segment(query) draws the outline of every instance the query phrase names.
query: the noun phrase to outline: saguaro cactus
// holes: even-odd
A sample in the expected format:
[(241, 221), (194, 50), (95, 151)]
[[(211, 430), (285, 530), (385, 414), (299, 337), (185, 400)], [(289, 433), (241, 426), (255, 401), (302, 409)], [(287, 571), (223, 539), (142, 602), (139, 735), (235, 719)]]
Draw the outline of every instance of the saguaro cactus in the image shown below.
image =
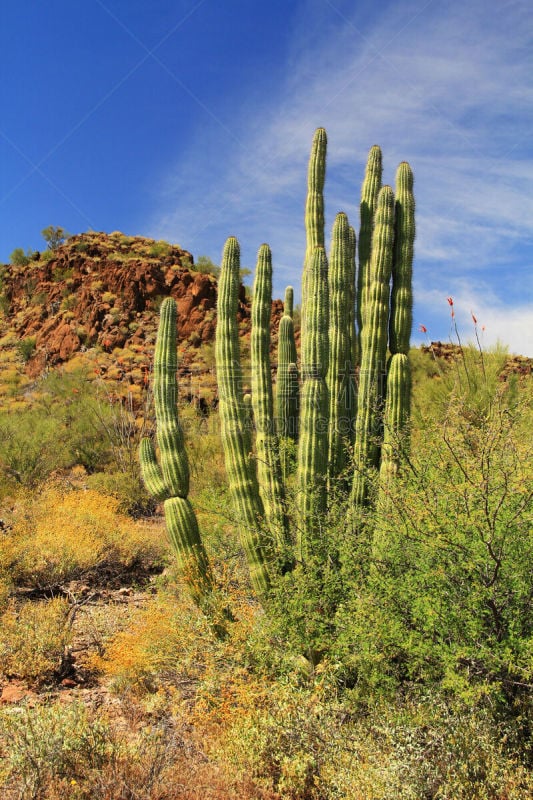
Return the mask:
[(180, 572), (194, 600), (200, 605), (213, 589), (213, 578), (205, 549), (201, 540), (196, 517), (188, 499), (189, 485), (189, 469), (182, 431), (177, 414), (177, 388), (176, 305), (174, 299), (166, 298), (161, 305), (159, 328), (154, 359), (154, 376), (153, 385), (157, 427), (156, 436), (160, 454), (160, 464), (151, 439), (143, 438), (140, 447), (140, 462), (142, 477), (147, 488), (158, 500), (163, 500), (168, 534), (176, 554)]

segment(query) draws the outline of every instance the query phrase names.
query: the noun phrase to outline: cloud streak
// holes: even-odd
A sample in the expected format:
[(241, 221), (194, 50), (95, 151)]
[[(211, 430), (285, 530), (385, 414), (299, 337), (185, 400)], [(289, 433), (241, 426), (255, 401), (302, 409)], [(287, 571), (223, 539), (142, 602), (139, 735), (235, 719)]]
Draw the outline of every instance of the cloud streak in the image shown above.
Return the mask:
[[(396, 164), (409, 159), (415, 172), (418, 211), (416, 255), (417, 296), (415, 318), (424, 317), (431, 293), (459, 295), (467, 284), (473, 289), (477, 305), (491, 317), (491, 326), (513, 348), (533, 356), (533, 342), (521, 334), (533, 319), (533, 280), (528, 269), (533, 253), (533, 201), (529, 187), (533, 178), (529, 144), (533, 120), (532, 52), (533, 12), (521, 1), (473, 0), (469, 3), (403, 2), (391, 4), (384, 14), (354, 15), (352, 2), (307, 0), (294, 24), (284, 84), (271, 85), (259, 104), (246, 96), (232, 124), (247, 144), (245, 151), (207, 122), (188, 151), (181, 154), (168, 171), (147, 226), (152, 235), (177, 240), (197, 254), (207, 253), (216, 259), (228, 234), (239, 236), (246, 266), (253, 266), (256, 250), (264, 240), (272, 245), (276, 267), (275, 291), (279, 296), (288, 281), (298, 284), (304, 243), (303, 218), (307, 157), (314, 128), (321, 124), (328, 130), (327, 227), (331, 227), (335, 211), (343, 208), (357, 227), (359, 190), (368, 148), (377, 141), (384, 148), (385, 182), (393, 182)], [(446, 323), (439, 321), (436, 336), (444, 338)]]

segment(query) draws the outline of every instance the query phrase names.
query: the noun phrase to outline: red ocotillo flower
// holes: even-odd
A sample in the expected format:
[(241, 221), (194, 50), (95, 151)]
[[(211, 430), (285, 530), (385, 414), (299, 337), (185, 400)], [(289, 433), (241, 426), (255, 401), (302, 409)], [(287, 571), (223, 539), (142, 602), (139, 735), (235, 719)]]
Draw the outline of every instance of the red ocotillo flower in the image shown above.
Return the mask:
[(419, 327), (419, 331), (423, 333), (427, 333), (427, 327), (422, 324), (420, 324)]
[(454, 307), (454, 302), (452, 297), (448, 297), (447, 300), (447, 301), (451, 308), (451, 316), (453, 320), (455, 316)]
[(473, 312), (471, 310), (471, 316), (473, 321), (476, 326), (477, 324), (477, 319)]

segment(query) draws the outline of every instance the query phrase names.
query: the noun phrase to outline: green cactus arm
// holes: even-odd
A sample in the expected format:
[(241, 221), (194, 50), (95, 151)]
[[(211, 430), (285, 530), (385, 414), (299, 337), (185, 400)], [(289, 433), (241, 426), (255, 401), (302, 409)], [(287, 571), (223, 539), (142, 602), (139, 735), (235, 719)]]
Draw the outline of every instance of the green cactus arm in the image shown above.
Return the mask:
[(168, 534), (176, 556), (179, 570), (195, 602), (200, 605), (214, 589), (214, 583), (208, 558), (201, 539), (196, 518), (187, 498), (189, 483), (189, 470), (183, 435), (179, 421), (176, 402), (177, 389), (176, 304), (172, 298), (166, 298), (161, 305), (159, 326), (154, 357), (154, 395), (156, 418), (156, 435), (160, 450), (161, 468), (158, 464), (154, 447), (150, 439), (145, 438), (141, 441), (139, 453), (142, 476), (148, 490), (159, 500), (165, 500), (165, 515)]
[(157, 461), (156, 453), (151, 439), (147, 438), (143, 438), (140, 443), (139, 452), (139, 460), (142, 479), (147, 490), (154, 498), (160, 501), (167, 499), (169, 496), (169, 492), (164, 480), (162, 471)]
[(354, 321), (351, 312), (351, 303), (354, 293), (352, 285), (353, 277), (351, 267), (351, 246), (347, 214), (340, 212), (336, 216), (333, 228), (328, 274), (329, 292), (329, 365), (327, 379), (329, 396), (328, 485), (332, 486), (343, 471), (347, 462), (347, 443), (350, 439), (352, 404), (350, 397), (352, 364), (351, 357), (352, 338), (350, 334), (350, 323)]
[(157, 424), (156, 435), (160, 453), (161, 468), (165, 483), (171, 496), (187, 497), (189, 489), (189, 469), (183, 434), (177, 412), (177, 346), (176, 339), (177, 319), (176, 302), (171, 298), (167, 298), (161, 303), (159, 328), (154, 355), (153, 388)]
[(281, 469), (279, 443), (275, 427), (270, 359), (270, 325), (272, 301), (272, 258), (269, 246), (263, 243), (258, 254), (253, 292), (252, 311), (252, 327), (251, 336), (252, 402), (256, 432), (257, 473), (260, 493), (265, 513), (265, 518), (277, 544), (278, 552), (284, 552), (288, 544), (288, 523), (286, 514)]
[(293, 288), (289, 285), (285, 291), (284, 313), (280, 321), (278, 333), (278, 361), (276, 391), (276, 416), (278, 435), (282, 438), (290, 438), (296, 442), (298, 434), (299, 387), (297, 369), (297, 354), (294, 331), (293, 312)]
[(362, 358), (361, 347), (361, 336), (365, 321), (368, 299), (368, 292), (371, 280), (370, 273), (372, 241), (374, 218), (377, 205), (378, 195), (381, 188), (382, 172), (382, 154), (379, 146), (374, 145), (369, 152), (361, 193), (360, 208), (360, 226), (358, 248), (359, 262), (357, 280), (357, 318), (359, 358)]
[(402, 455), (406, 455), (409, 449), (409, 429), (411, 386), (411, 377), (408, 356), (402, 353), (398, 353), (391, 356), (389, 360), (387, 379), (387, 389), (385, 406), (383, 442), (381, 454), (380, 473), (380, 484), (386, 484), (390, 477), (396, 475), (402, 460)]
[(396, 353), (389, 360), (387, 380), (387, 391), (384, 418), (384, 428), (379, 477), (378, 494), (376, 506), (376, 525), (373, 538), (373, 556), (379, 558), (386, 541), (383, 536), (383, 522), (386, 518), (391, 504), (391, 488), (401, 466), (409, 450), (409, 430), (411, 387), (411, 374), (408, 356), (402, 353)]
[(325, 128), (318, 128), (314, 134), (308, 168), (308, 182), (305, 212), (306, 250), (302, 275), (301, 332), (302, 338), (305, 334), (308, 314), (307, 306), (308, 290), (308, 275), (315, 248), (325, 246), (324, 198), (323, 194), (326, 170), (327, 136)]
[(385, 386), (390, 284), (394, 238), (394, 196), (391, 188), (385, 185), (379, 192), (372, 243), (372, 252), (368, 298), (368, 308), (362, 332), (361, 341), (362, 350), (358, 392), (358, 409), (356, 425), (354, 452), (354, 478), (352, 488), (352, 500), (355, 506), (364, 506), (368, 496), (369, 474), (379, 466), (381, 424)]
[(284, 301), (284, 315), (288, 316), (292, 318), (294, 310), (294, 291), (292, 286), (287, 286), (285, 290)]
[(389, 345), (391, 353), (402, 353), (407, 355), (409, 351), (412, 322), (412, 268), (414, 251), (415, 229), (415, 204), (413, 192), (413, 174), (408, 162), (403, 162), (399, 165), (396, 175), (395, 232), (394, 257), (392, 271), (391, 310), (389, 326)]
[(194, 601), (201, 606), (202, 602), (212, 591), (214, 582), (208, 557), (202, 542), (195, 513), (187, 498), (174, 497), (166, 500), (164, 506), (167, 531), (177, 558), (179, 571), (186, 583), (189, 591)]
[(259, 492), (254, 462), (250, 459), (249, 440), (243, 408), (242, 377), (237, 319), (238, 294), (240, 281), (240, 249), (237, 240), (231, 236), (225, 243), (218, 286), (217, 321), (215, 347), (216, 365), (219, 394), (219, 409), (222, 443), (230, 492), (235, 510), (239, 519), (241, 538), (246, 555), (253, 587), (259, 595), (263, 595), (269, 590), (270, 580), (268, 572), (269, 548), (261, 529), (264, 518), (264, 510)]
[(245, 393), (243, 396), (243, 409), (244, 431), (244, 448), (251, 458), (253, 447), (253, 441), (254, 419), (252, 401), (252, 397), (250, 393)]
[(316, 247), (309, 271), (309, 313), (305, 336), (302, 342), (302, 377), (300, 425), (298, 452), (297, 482), (299, 509), (299, 523), (297, 533), (297, 555), (304, 562), (313, 548), (313, 540), (318, 533), (327, 504), (326, 486), (328, 447), (328, 417), (329, 405), (326, 378), (328, 367), (328, 292), (327, 261), (324, 248)]

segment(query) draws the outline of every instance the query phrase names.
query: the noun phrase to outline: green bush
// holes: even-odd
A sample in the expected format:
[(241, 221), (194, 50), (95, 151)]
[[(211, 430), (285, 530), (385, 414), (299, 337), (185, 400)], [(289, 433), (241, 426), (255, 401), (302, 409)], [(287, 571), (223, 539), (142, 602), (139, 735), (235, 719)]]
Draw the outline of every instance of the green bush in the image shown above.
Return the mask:
[(482, 414), (479, 399), (453, 394), (444, 421), (427, 426), (416, 438), (409, 464), (395, 486), (391, 487), (387, 514), (375, 529), (372, 558), (359, 593), (339, 611), (337, 621), (342, 631), (340, 658), (351, 667), (362, 692), (413, 682), (439, 686), (462, 698), (475, 698), (486, 694), (510, 704), (533, 682), (532, 650), (533, 618), (533, 484), (531, 478), (533, 444), (529, 434), (532, 416), (528, 398), (509, 405), (509, 391), (501, 390)]
[(22, 248), (15, 248), (10, 255), (10, 263), (15, 266), (27, 266), (33, 258), (34, 252), (33, 250), (29, 249), (25, 252)]

